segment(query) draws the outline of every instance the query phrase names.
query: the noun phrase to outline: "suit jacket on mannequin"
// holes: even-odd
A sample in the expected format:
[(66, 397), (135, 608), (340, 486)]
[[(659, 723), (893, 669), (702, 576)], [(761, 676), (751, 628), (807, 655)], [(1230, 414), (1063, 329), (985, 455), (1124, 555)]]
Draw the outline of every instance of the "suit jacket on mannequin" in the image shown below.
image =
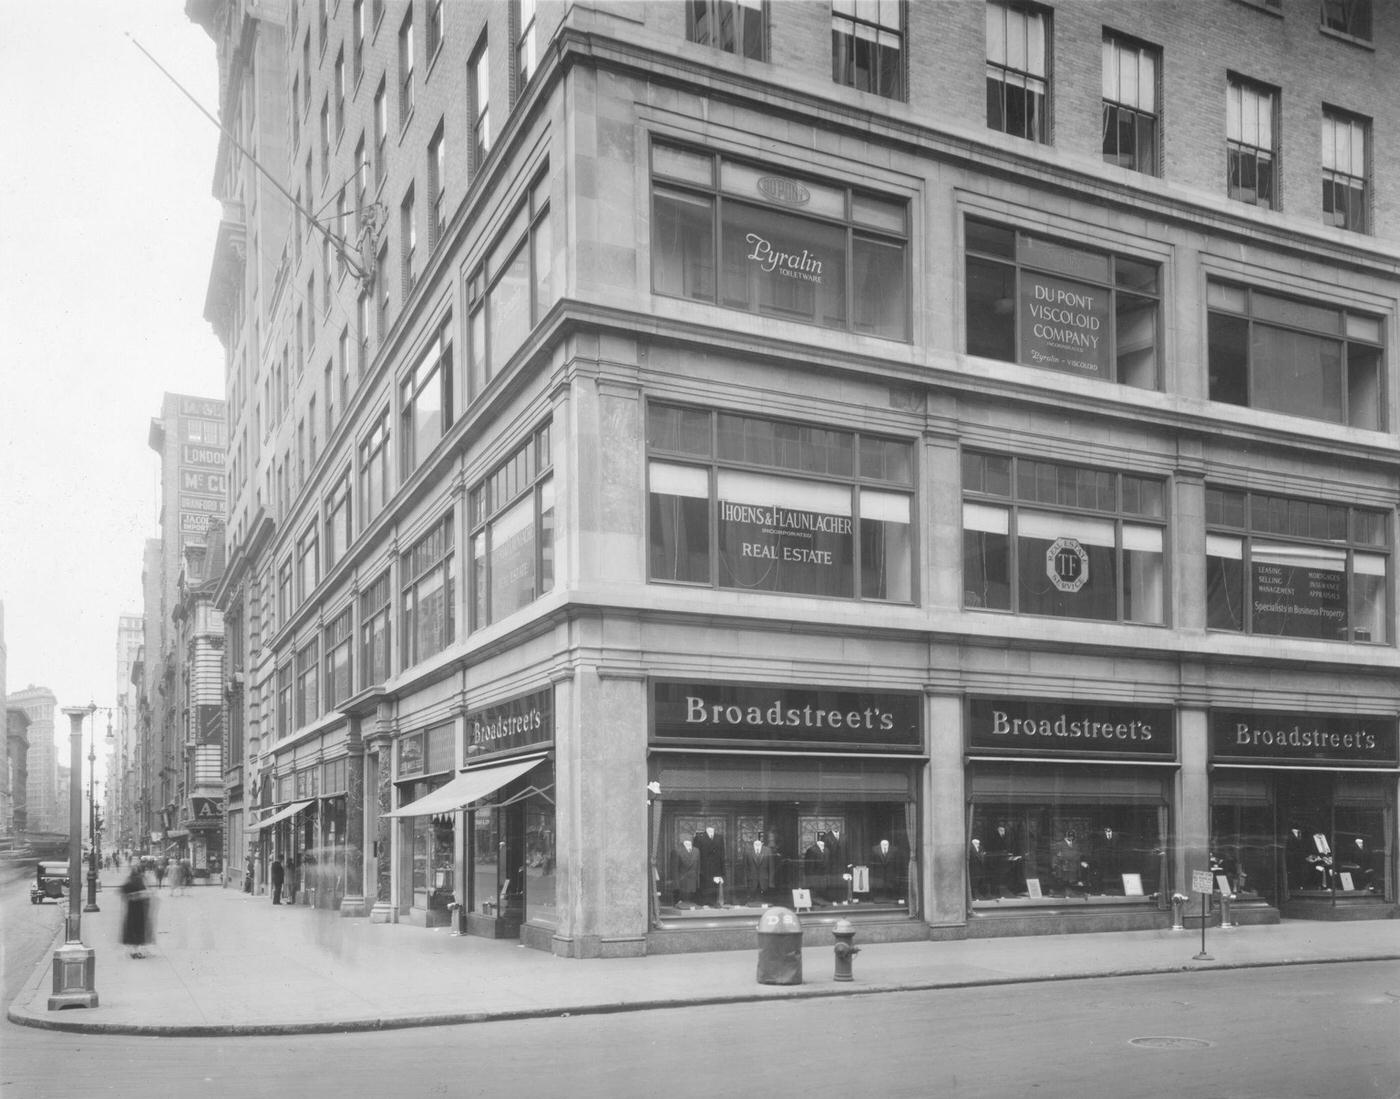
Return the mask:
[(828, 853), (828, 860), (833, 873), (839, 874), (843, 872), (849, 861), (845, 856), (844, 839), (844, 834), (837, 830), (831, 830), (826, 833), (826, 842)]
[(750, 894), (769, 891), (775, 888), (777, 879), (776, 868), (776, 858), (771, 848), (760, 839), (743, 845), (741, 863), (743, 875), (742, 885)]
[(678, 898), (682, 900), (693, 900), (697, 892), (699, 883), (700, 851), (692, 844), (682, 843), (676, 847), (672, 854), (672, 878)]
[(715, 828), (706, 828), (695, 834), (694, 844), (700, 855), (700, 895), (708, 900), (716, 896), (718, 891), (714, 880), (716, 876), (725, 877), (725, 854), (723, 838)]
[(902, 884), (906, 868), (906, 860), (902, 851), (891, 841), (885, 840), (875, 844), (871, 851), (870, 860), (872, 891), (878, 893), (895, 893), (902, 892)]

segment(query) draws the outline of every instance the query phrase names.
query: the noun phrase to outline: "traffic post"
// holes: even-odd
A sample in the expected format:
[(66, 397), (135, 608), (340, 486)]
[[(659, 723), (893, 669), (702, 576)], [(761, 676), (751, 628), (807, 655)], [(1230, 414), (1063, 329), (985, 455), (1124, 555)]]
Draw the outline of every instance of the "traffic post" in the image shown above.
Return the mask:
[(1214, 888), (1214, 879), (1209, 871), (1196, 870), (1192, 871), (1192, 891), (1201, 894), (1201, 951), (1193, 957), (1194, 961), (1214, 960), (1206, 951), (1206, 926), (1208, 919), (1208, 910), (1209, 900)]

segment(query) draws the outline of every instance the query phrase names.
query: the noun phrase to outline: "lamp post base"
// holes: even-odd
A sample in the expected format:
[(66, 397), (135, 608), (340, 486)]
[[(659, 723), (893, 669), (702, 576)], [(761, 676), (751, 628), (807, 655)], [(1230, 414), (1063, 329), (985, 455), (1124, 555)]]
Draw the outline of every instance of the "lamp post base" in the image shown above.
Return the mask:
[(72, 1007), (98, 1007), (98, 995), (95, 989), (95, 950), (78, 942), (69, 942), (55, 950), (53, 957), (53, 993), (47, 1000), (48, 1011)]

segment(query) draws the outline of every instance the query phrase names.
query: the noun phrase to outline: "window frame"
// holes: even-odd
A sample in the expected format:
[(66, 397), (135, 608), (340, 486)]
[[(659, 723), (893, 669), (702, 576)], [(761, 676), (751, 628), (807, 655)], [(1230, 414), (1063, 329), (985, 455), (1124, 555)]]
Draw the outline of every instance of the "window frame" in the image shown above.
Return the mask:
[[(354, 626), (354, 606), (352, 602), (332, 618), (323, 631), (325, 709), (332, 710), (355, 693), (354, 678), (354, 649), (356, 636)], [(342, 678), (337, 675), (337, 662), (343, 664), (343, 690), (335, 686)]]
[(320, 717), (321, 713), (319, 673), (319, 638), (314, 635), (294, 652), (295, 681), (294, 696), (295, 715), (293, 728), (301, 728)]
[[(386, 681), (394, 673), (393, 652), (393, 601), (390, 568), (385, 568), (378, 576), (361, 590), (358, 598), (360, 623), (358, 636), (360, 675), (359, 689), (364, 690)], [(374, 658), (378, 649), (379, 659)]]
[[(453, 346), (450, 336), (451, 317), (439, 323), (431, 341), (412, 367), (400, 380), (400, 455), (402, 475), (407, 478), (428, 457), (449, 431), (454, 421), (453, 396)], [(431, 440), (423, 439), (420, 405), (425, 395), (436, 386), (439, 401), (438, 424)]]
[[(1040, 144), (1051, 144), (1053, 98), (1052, 13), (1047, 9), (1013, 0), (988, 0), (986, 11), (986, 38), (987, 124), (989, 129)], [(1014, 125), (1008, 94), (1010, 88), (1020, 88), (1024, 94), (1020, 123)], [(1009, 49), (1015, 29), (1021, 31), (1019, 49)], [(1018, 55), (1025, 60), (1020, 68), (1015, 64)], [(1000, 12), (1000, 28), (995, 24)]]
[[(769, 9), (768, 0), (686, 0), (686, 29), (687, 41), (729, 53), (748, 60), (763, 61), (768, 60), (768, 41)], [(757, 35), (749, 34), (751, 21), (757, 21)]]
[[(832, 80), (836, 84), (901, 102), (906, 101), (908, 93), (907, 7), (903, 0), (831, 0), (832, 41)], [(891, 38), (894, 42), (895, 57), (887, 63), (885, 58)], [(894, 24), (884, 16), (887, 10), (895, 14)], [(864, 65), (861, 60), (862, 52), (867, 52)]]
[(391, 496), (391, 473), (389, 463), (391, 435), (389, 410), (384, 408), (361, 439), (358, 447), (357, 476), (361, 522), (366, 527), (387, 507)]
[[(455, 641), (455, 610), (456, 588), (453, 570), (455, 554), (455, 511), (449, 510), (439, 519), (400, 556), (402, 669), (406, 670), (440, 653)], [(421, 614), (423, 605), (421, 589), (435, 583), (440, 584), (443, 614), (440, 626), (433, 637), (423, 637)]]
[(491, 150), (492, 140), (490, 129), (490, 84), (488, 39), (484, 31), (468, 62), (468, 88), (469, 98), (468, 111), (470, 123), (471, 141), (469, 165), (470, 178), (474, 178), (480, 170)]
[[(548, 419), (468, 492), (468, 499), (469, 613), (468, 632), (479, 631), (528, 606), (553, 589), (558, 579), (554, 568), (553, 421)], [(527, 502), (531, 502), (530, 524), (533, 538), (531, 596), (505, 610), (493, 606), (497, 547), (493, 541), (497, 524)]]
[[(1161, 48), (1105, 28), (1103, 36), (1103, 158), (1105, 162), (1154, 177), (1160, 175), (1160, 124), (1162, 52)], [(1119, 140), (1125, 115), (1132, 121), (1133, 149), (1126, 162), (1122, 144)], [(1125, 78), (1125, 61), (1130, 53), (1134, 56), (1133, 70), (1137, 75), (1130, 89)], [(1144, 120), (1150, 120), (1150, 137), (1146, 143), (1150, 152), (1150, 164), (1142, 156)], [(1151, 76), (1144, 80), (1142, 71), (1144, 63), (1149, 61), (1152, 66)], [(1151, 94), (1151, 106), (1145, 109), (1141, 101), (1147, 91)], [(1113, 151), (1108, 147), (1113, 136)]]
[(397, 41), (399, 110), (400, 127), (405, 127), (413, 113), (415, 105), (415, 89), (414, 84), (415, 64), (413, 4), (409, 3), (406, 7), (404, 18), (400, 25)]
[[(1270, 210), (1281, 210), (1278, 166), (1280, 154), (1279, 144), (1281, 97), (1278, 89), (1230, 71), (1227, 75), (1226, 132), (1226, 192), (1229, 199)], [(1261, 185), (1259, 176), (1267, 164), (1267, 194)], [(1261, 109), (1267, 103), (1268, 123), (1261, 119)], [(1268, 130), (1267, 144), (1260, 144), (1265, 124)], [(1247, 175), (1254, 180), (1253, 186), (1246, 186), (1243, 179)]]
[(1321, 127), (1323, 211), (1325, 224), (1364, 234), (1371, 232), (1371, 135), (1373, 128), (1370, 119), (1323, 105)]
[(325, 550), (327, 571), (345, 556), (353, 539), (353, 497), (350, 472), (347, 468), (337, 479), (325, 499)]

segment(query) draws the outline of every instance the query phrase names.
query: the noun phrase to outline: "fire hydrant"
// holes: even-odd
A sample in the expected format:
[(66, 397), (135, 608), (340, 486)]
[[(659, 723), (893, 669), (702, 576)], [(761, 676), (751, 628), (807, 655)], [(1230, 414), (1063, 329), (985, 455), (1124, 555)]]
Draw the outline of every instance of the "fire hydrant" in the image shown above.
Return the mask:
[(854, 945), (855, 927), (848, 919), (843, 918), (838, 920), (833, 929), (833, 934), (837, 940), (834, 946), (835, 960), (834, 979), (838, 981), (853, 981), (852, 966), (853, 955), (859, 953), (860, 948)]

